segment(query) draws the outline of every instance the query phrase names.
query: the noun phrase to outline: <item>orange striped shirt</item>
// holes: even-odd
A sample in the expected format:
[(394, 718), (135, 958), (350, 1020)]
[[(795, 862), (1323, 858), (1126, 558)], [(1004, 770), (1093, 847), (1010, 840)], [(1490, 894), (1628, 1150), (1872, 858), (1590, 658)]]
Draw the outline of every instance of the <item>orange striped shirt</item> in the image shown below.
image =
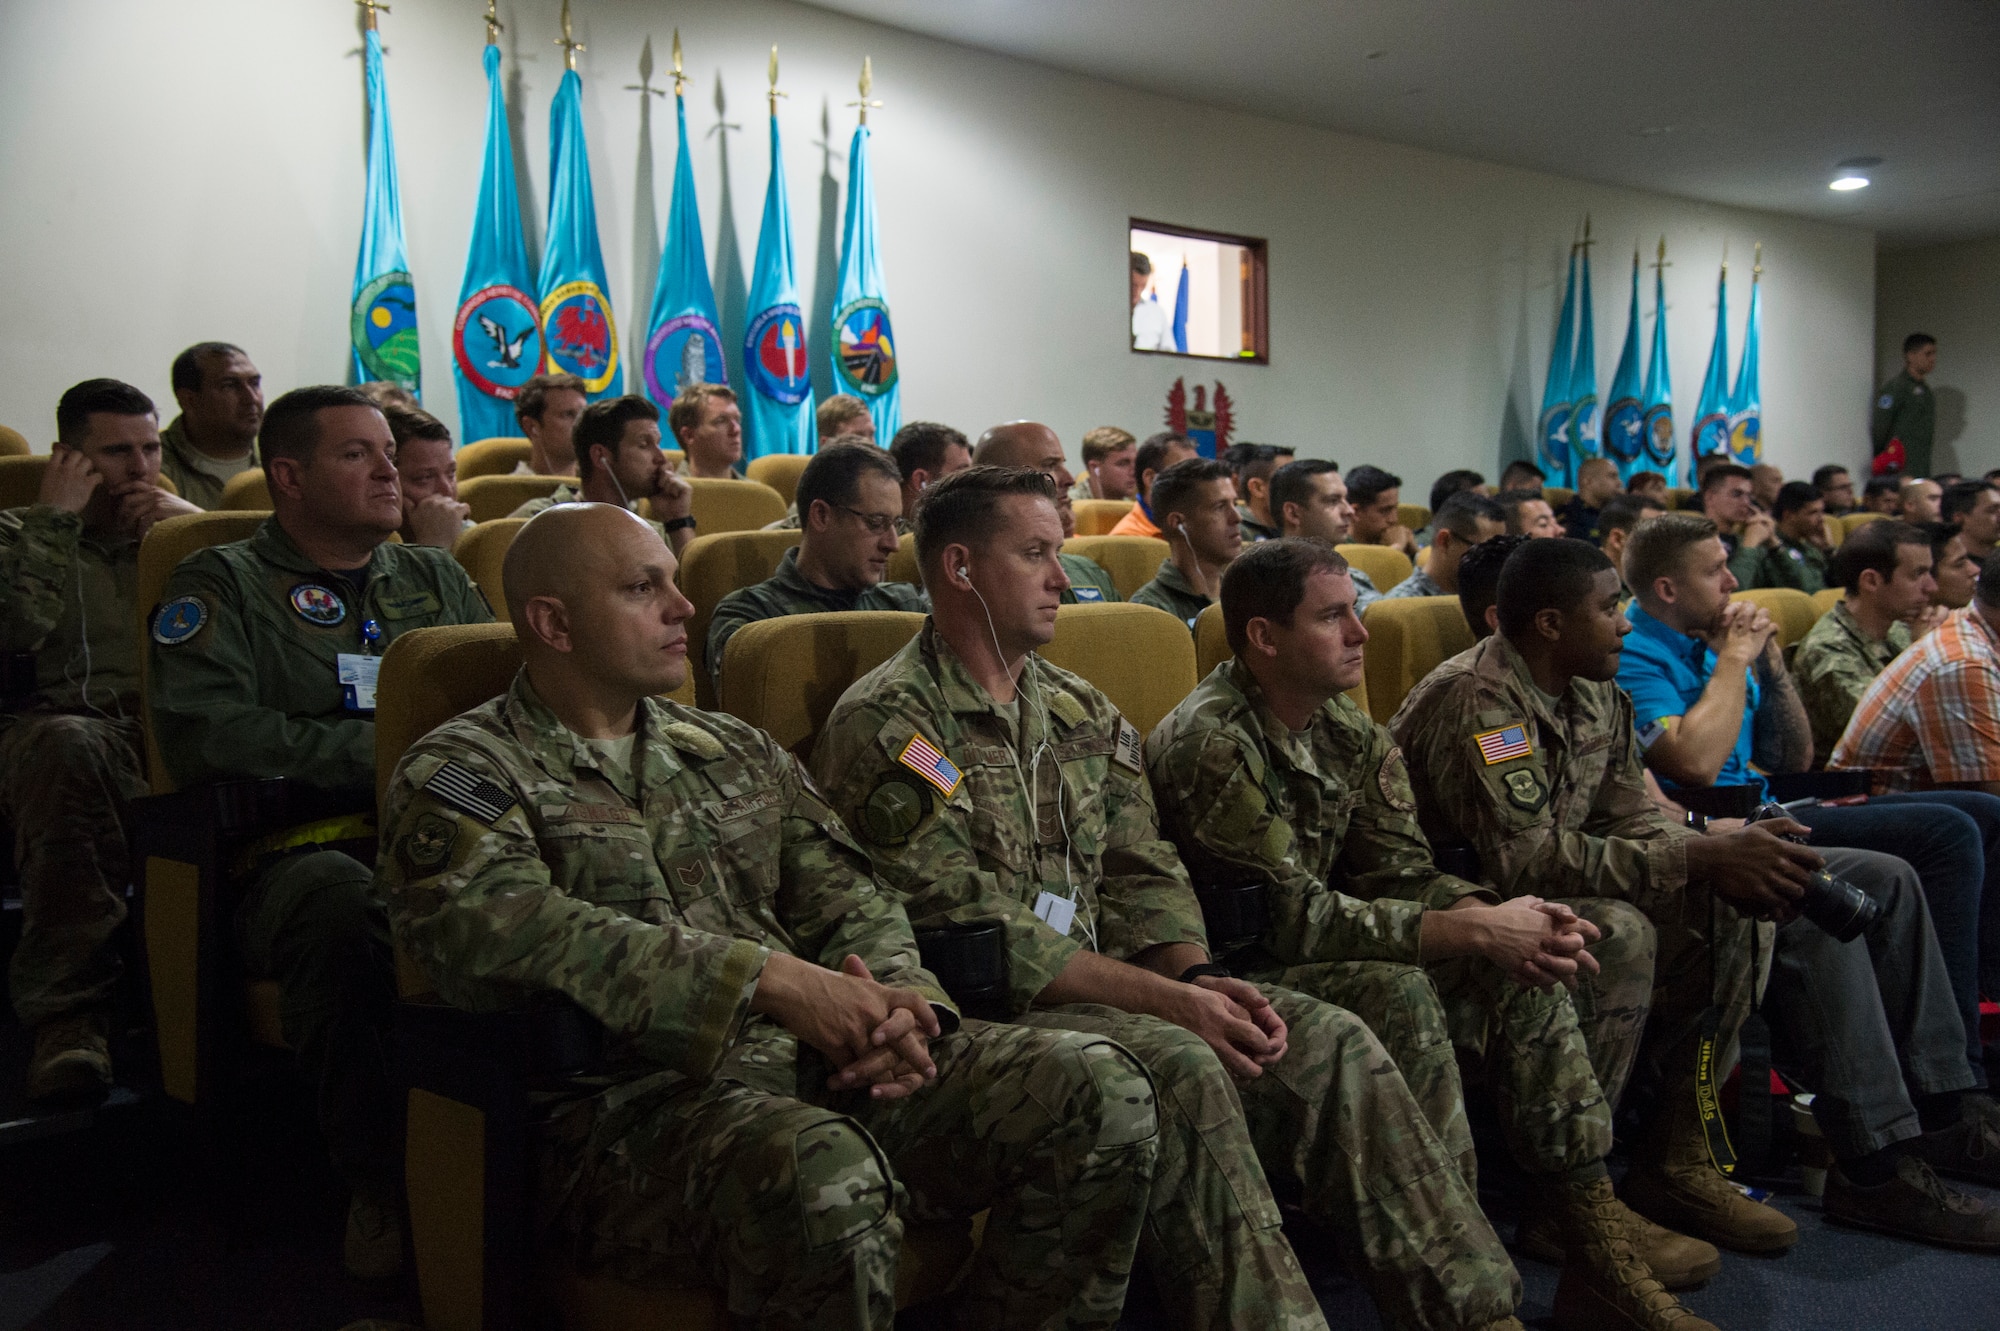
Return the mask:
[(1830, 758), (1828, 767), (1906, 769), (1924, 783), (2000, 781), (2000, 637), (1975, 604), (1949, 615), (1941, 626), (1908, 648), (1878, 676), (1863, 695)]

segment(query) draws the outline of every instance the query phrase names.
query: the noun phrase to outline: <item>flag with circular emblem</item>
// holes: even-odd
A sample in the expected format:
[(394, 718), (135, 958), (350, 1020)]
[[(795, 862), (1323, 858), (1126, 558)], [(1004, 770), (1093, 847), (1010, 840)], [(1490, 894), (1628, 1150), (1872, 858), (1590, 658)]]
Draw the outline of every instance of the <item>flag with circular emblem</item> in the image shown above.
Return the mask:
[(746, 392), (742, 400), (747, 455), (802, 454), (816, 450), (816, 428), (805, 323), (799, 302), (778, 122), (774, 111), (770, 119), (770, 172), (753, 270), (746, 335), (742, 349)]
[(864, 123), (857, 125), (850, 147), (848, 190), (831, 343), (835, 385), (841, 391), (857, 396), (868, 406), (878, 442), (886, 446), (901, 425), (899, 362), (877, 243), (877, 225), (869, 158), (870, 128)]
[(502, 86), (500, 48), (489, 39), (483, 56), (488, 85), (488, 110), (484, 165), (452, 339), (463, 443), (519, 433), (512, 402), (527, 380), (541, 371), (543, 356), (538, 303), (522, 231), (511, 137)]
[(364, 67), (368, 121), (367, 172), (364, 211), (350, 314), (352, 372), (357, 382), (390, 381), (414, 393), (420, 392), (420, 364), (416, 304), (406, 253), (390, 115), (379, 35), (372, 27), (364, 33)]
[(539, 277), (539, 310), (545, 372), (573, 374), (584, 381), (589, 400), (623, 394), (623, 370), (600, 244), (581, 108), (581, 80), (575, 69), (565, 70), (551, 109), (551, 182), (546, 245)]

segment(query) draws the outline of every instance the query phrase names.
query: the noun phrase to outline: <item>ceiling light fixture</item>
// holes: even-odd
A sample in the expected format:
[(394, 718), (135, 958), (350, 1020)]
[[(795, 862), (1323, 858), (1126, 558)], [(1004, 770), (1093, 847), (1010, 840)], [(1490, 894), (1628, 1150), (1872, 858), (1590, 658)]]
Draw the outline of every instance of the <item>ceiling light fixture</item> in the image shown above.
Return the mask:
[(1863, 157), (1849, 159), (1838, 164), (1834, 178), (1828, 183), (1831, 190), (1842, 192), (1851, 192), (1869, 187), (1871, 181), (1868, 171), (1882, 162), (1880, 157)]

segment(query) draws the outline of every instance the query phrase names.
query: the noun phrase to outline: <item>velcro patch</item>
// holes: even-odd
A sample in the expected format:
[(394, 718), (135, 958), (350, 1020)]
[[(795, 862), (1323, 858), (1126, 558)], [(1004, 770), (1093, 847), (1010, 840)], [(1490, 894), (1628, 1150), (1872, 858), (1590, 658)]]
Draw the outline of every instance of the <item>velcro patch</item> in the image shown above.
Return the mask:
[(495, 825), (515, 804), (514, 798), (503, 788), (455, 762), (446, 762), (423, 787), (426, 793), (490, 826)]
[(722, 757), (724, 750), (721, 741), (707, 731), (691, 723), (683, 722), (670, 722), (663, 727), (664, 737), (676, 748), (704, 759), (711, 760)]
[(894, 773), (884, 777), (862, 806), (858, 820), (862, 832), (873, 843), (886, 847), (903, 845), (931, 812), (933, 798), (924, 787)]
[(899, 762), (938, 790), (948, 799), (954, 795), (962, 782), (962, 773), (944, 755), (926, 741), (920, 733), (912, 736), (898, 757)]
[(1415, 804), (1406, 762), (1399, 747), (1392, 746), (1378, 769), (1377, 780), (1378, 788), (1385, 803), (1399, 813), (1408, 814), (1415, 812)]
[(1142, 773), (1144, 765), (1143, 744), (1138, 730), (1121, 716), (1115, 749), (1113, 755), (1114, 761), (1136, 774)]
[(1524, 724), (1515, 724), (1473, 735), (1473, 739), (1486, 765), (1490, 766), (1531, 755), (1533, 750)]

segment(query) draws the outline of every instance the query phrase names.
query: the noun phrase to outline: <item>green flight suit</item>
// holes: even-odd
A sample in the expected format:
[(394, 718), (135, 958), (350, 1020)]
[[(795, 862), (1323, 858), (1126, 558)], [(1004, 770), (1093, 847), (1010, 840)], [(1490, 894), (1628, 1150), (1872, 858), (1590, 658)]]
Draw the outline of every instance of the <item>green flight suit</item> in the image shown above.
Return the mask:
[(1383, 1042), (1469, 1184), (1476, 1163), (1454, 1049), (1462, 1051), (1491, 1085), (1515, 1160), (1532, 1173), (1558, 1177), (1600, 1166), (1611, 1145), (1610, 1110), (1595, 1078), (1567, 991), (1523, 988), (1480, 957), (1423, 966), (1418, 943), (1422, 915), (1472, 897), (1497, 903), (1496, 893), (1437, 870), (1418, 824), (1405, 761), (1386, 731), (1344, 695), (1326, 704), (1295, 734), (1266, 705), (1261, 685), (1238, 659), (1220, 664), (1147, 738), (1147, 768), (1165, 832), (1195, 877), (1216, 882), (1254, 880), (1264, 883), (1271, 925), (1250, 954), (1234, 964), (1253, 978), (1306, 993), (1358, 1013)]
[[(1157, 1135), (1152, 1086), (1133, 1057), (1106, 1039), (959, 1020), (936, 980), (921, 968), (906, 916), (867, 876), (867, 861), (792, 758), (763, 733), (733, 718), (648, 698), (627, 748), (579, 739), (539, 699), (524, 669), (506, 695), (454, 719), (411, 746), (386, 797), (378, 875), (398, 940), (447, 1000), (478, 1011), (507, 1007), (532, 994), (563, 994), (607, 1027), (609, 1067), (556, 1088), (539, 1106), (537, 1161), (544, 1216), (587, 1265), (630, 1280), (703, 1278), (724, 1288), (731, 1313), (748, 1325), (890, 1329), (894, 1319), (895, 1266), (904, 1216), (962, 1220), (991, 1208), (955, 1326), (1111, 1328), (1119, 1315), (1153, 1173)], [(939, 1079), (903, 1100), (826, 1090), (831, 1064), (751, 1004), (767, 959), (780, 950), (834, 969), (853, 953), (885, 984), (918, 990), (934, 1004), (946, 1033), (931, 1044)]]
[(929, 601), (922, 589), (907, 583), (884, 581), (858, 591), (837, 590), (820, 587), (798, 571), (798, 546), (785, 551), (776, 573), (763, 582), (731, 592), (718, 603), (710, 622), (705, 648), (705, 660), (718, 690), (727, 643), (737, 630), (752, 622), (805, 613), (868, 610), (888, 610), (928, 613)]
[(1741, 582), (1742, 587), (1789, 588), (1811, 595), (1827, 587), (1831, 558), (1830, 553), (1811, 543), (1791, 541), (1780, 533), (1775, 545), (1756, 551), (1759, 557), (1751, 573), (1751, 580)]
[(1110, 574), (1094, 561), (1086, 557), (1068, 553), (1058, 553), (1058, 559), (1070, 583), (1060, 599), (1063, 604), (1095, 603), (1118, 603), (1121, 598)]
[[(1083, 947), (1126, 961), (1167, 943), (1208, 947), (1199, 908), (1180, 859), (1160, 836), (1138, 733), (1090, 683), (1031, 654), (1015, 704), (997, 706), (928, 622), (919, 638), (847, 690), (817, 740), (812, 769), (875, 863), (878, 881), (901, 896), (918, 926), (994, 920), (1006, 933), (1010, 1006), (1022, 1023), (1099, 1032), (1124, 1044), (1152, 1071), (1162, 1102), (1160, 1168), (1141, 1249), (1178, 1327), (1312, 1325), (1323, 1322), (1280, 1224), (1265, 1172), (1299, 1185), (1306, 1211), (1341, 1234), (1386, 1323), (1396, 1327), (1478, 1326), (1509, 1314), (1519, 1299), (1518, 1278), (1476, 1202), (1379, 1042), (1354, 1015), (1283, 988), (1262, 987), (1290, 1030), (1287, 1056), (1254, 1080), (1234, 1081), (1201, 1039), (1163, 1020), (1088, 1003), (1040, 1008), (1036, 999)], [(1060, 932), (1035, 911), (1042, 896), (1073, 901), (1075, 918)], [(916, 740), (944, 758), (927, 769)]]
[[(1637, 748), (1631, 700), (1614, 681), (1573, 680), (1560, 699), (1550, 700), (1537, 689), (1519, 653), (1499, 634), (1446, 661), (1417, 684), (1389, 725), (1407, 758), (1422, 829), (1432, 844), (1467, 843), (1477, 851), (1484, 876), (1506, 896), (1530, 894), (1563, 901), (1600, 926), (1607, 937), (1595, 950), (1602, 973), (1581, 985), (1574, 998), (1599, 1083), (1614, 1108), (1643, 1046), (1650, 1063), (1668, 1070), (1667, 1084), (1693, 1074), (1694, 1037), (1710, 1004), (1717, 1008), (1724, 1047), (1748, 1014), (1752, 921), (1687, 877), (1685, 839), (1692, 834), (1670, 822), (1648, 796)], [(1528, 752), (1518, 753), (1507, 730), (1519, 726)]]
[(1197, 590), (1174, 561), (1170, 558), (1163, 561), (1154, 579), (1140, 587), (1131, 598), (1132, 603), (1152, 606), (1172, 614), (1193, 629), (1200, 614), (1212, 602), (1210, 598)]
[(1893, 440), (1900, 441), (1905, 456), (1901, 474), (1907, 477), (1928, 477), (1931, 473), (1936, 414), (1935, 394), (1927, 382), (1916, 379), (1905, 369), (1883, 385), (1873, 403), (1870, 428), (1873, 453), (1879, 457)]
[[(184, 416), (177, 416), (161, 433), (162, 446), (161, 473), (172, 481), (180, 497), (205, 510), (218, 508), (227, 481), (235, 474), (261, 467), (254, 444), (246, 457), (237, 462), (221, 463), (199, 451), (187, 437)], [(229, 476), (215, 475), (217, 469), (230, 472)]]
[[(400, 634), (419, 627), (490, 622), (489, 608), (462, 568), (444, 550), (384, 542), (352, 579), (314, 566), (273, 516), (249, 540), (196, 551), (171, 574), (151, 621), (149, 700), (161, 752), (177, 787), (234, 779), (286, 777), (334, 794), (351, 808), (372, 810), (375, 769), (373, 714), (347, 709), (336, 656), (378, 654)], [(251, 875), (237, 920), (239, 940), (249, 969), (279, 981), (284, 1035), (317, 1088), (320, 1122), (339, 1167), (355, 1185), (379, 1190), (396, 1174), (385, 1037), (394, 992), (385, 921), (372, 897), (368, 867), (338, 850), (298, 848), (265, 858)], [(336, 838), (362, 851), (368, 837), (349, 832)], [(364, 625), (379, 631), (379, 641), (367, 647)]]
[(134, 603), (138, 542), (116, 533), (91, 531), (78, 514), (39, 504), (0, 512), (0, 652), (33, 654), (35, 688), (0, 723), (0, 812), (12, 826), (22, 901), (21, 935), (10, 964), (9, 987), (17, 1018), (29, 1031), (57, 1017), (106, 1008), (122, 971), (112, 937), (125, 916), (124, 892), (130, 877), (125, 820), (128, 800), (147, 793), (139, 715), (139, 631)]
[(1823, 765), (1836, 746), (1863, 694), (1874, 680), (1911, 642), (1909, 626), (1899, 620), (1891, 625), (1886, 640), (1871, 640), (1862, 630), (1843, 600), (1819, 619), (1795, 648), (1790, 671), (1810, 720), (1816, 762)]

